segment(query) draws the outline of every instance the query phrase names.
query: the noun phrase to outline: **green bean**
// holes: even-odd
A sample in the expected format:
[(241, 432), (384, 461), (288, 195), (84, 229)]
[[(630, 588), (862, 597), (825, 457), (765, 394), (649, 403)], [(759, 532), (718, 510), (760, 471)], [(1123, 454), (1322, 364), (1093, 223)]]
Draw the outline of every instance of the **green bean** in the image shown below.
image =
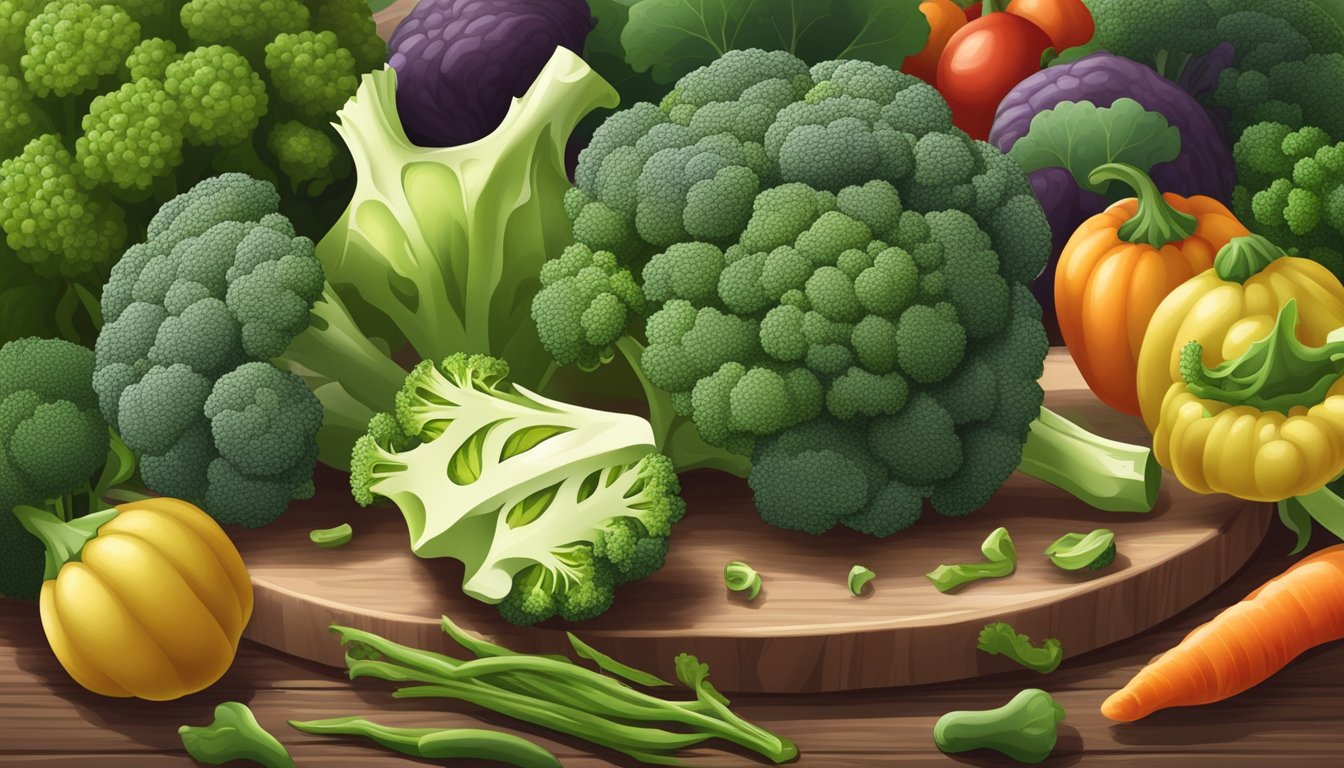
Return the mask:
[(551, 752), (521, 737), (503, 732), (470, 728), (455, 729), (401, 728), (386, 726), (355, 717), (303, 722), (290, 721), (291, 726), (306, 733), (362, 736), (370, 739), (389, 749), (415, 757), (437, 759), (466, 759), (494, 761), (522, 768), (561, 768), (561, 763)]

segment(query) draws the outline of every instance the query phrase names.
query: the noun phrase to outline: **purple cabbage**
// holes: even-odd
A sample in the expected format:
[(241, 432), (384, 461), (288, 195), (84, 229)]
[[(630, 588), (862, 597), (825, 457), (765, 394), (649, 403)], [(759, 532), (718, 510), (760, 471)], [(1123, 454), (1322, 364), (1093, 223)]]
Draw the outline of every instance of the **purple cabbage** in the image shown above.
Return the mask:
[[(1099, 107), (1108, 107), (1123, 97), (1135, 100), (1147, 111), (1159, 113), (1181, 133), (1181, 152), (1174, 160), (1154, 166), (1149, 172), (1159, 189), (1184, 196), (1205, 195), (1229, 204), (1237, 175), (1224, 125), (1181, 86), (1163, 77), (1144, 64), (1100, 51), (1070, 63), (1048, 67), (1018, 84), (1000, 104), (988, 141), (1005, 153), (1028, 132), (1033, 117), (1066, 101), (1089, 101)], [(1075, 229), (1089, 217), (1104, 210), (1111, 201), (1078, 185), (1069, 171), (1058, 167), (1034, 171), (1029, 176), (1052, 229), (1053, 253), (1047, 268), (1031, 287), (1045, 309), (1052, 338), (1058, 338), (1054, 325), (1053, 294), (1055, 267), (1060, 253)]]
[(397, 72), (397, 105), (401, 121), (409, 139), (420, 146), (453, 146), (473, 142), (491, 133), (502, 121), (513, 98), (523, 96), (559, 45), (581, 55), (592, 21), (587, 0), (422, 0), (396, 28), (390, 39), (388, 62)]

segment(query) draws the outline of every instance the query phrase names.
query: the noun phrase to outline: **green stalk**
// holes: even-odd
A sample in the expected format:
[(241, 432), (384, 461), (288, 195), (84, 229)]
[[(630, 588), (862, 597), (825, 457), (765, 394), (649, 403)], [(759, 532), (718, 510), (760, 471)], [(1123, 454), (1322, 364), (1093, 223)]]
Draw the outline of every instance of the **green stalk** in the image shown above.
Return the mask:
[(1197, 220), (1194, 216), (1178, 211), (1168, 203), (1147, 173), (1137, 167), (1120, 163), (1109, 163), (1096, 167), (1089, 176), (1089, 183), (1096, 186), (1112, 181), (1117, 181), (1126, 185), (1134, 192), (1138, 203), (1136, 214), (1121, 226), (1117, 233), (1121, 240), (1132, 243), (1143, 243), (1157, 249), (1169, 244), (1182, 241), (1192, 236), (1197, 228)]
[[(63, 519), (50, 511), (26, 505), (13, 507), (13, 513), (28, 532), (39, 539), (45, 547), (45, 559), (44, 580), (54, 579), (66, 563), (79, 561), (84, 545), (96, 536), (99, 528), (118, 514), (117, 509), (108, 509), (81, 517), (72, 521)], [(59, 504), (58, 509), (64, 508), (65, 504)]]
[(1150, 512), (1155, 505), (1162, 477), (1161, 469), (1150, 449), (1100, 437), (1047, 409), (1042, 407), (1040, 417), (1032, 422), (1017, 470), (1055, 486), (1098, 509), (1122, 512)]
[(1008, 0), (985, 0), (982, 4), (982, 17), (994, 13), (1005, 12), (1008, 4)]
[(1259, 273), (1277, 259), (1285, 255), (1284, 251), (1263, 237), (1254, 234), (1247, 236), (1234, 238), (1221, 248), (1215, 257), (1214, 268), (1219, 278), (1228, 282), (1244, 283), (1251, 277)]
[(508, 733), (472, 728), (450, 729), (418, 728), (401, 728), (386, 726), (356, 717), (346, 717), (306, 722), (289, 720), (291, 727), (309, 734), (358, 736), (368, 738), (391, 750), (415, 757), (437, 759), (476, 759), (505, 763), (522, 768), (562, 768), (554, 754), (527, 740)]

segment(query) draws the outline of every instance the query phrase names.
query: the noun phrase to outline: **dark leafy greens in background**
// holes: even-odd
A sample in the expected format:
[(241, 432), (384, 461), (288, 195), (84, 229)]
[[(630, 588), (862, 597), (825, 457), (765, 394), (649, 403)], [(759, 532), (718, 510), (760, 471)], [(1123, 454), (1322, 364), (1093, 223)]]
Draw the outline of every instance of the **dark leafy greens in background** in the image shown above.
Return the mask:
[(690, 2), (683, 0), (591, 0), (591, 10), (597, 22), (585, 54), (595, 69), (621, 92), (623, 107), (642, 100), (653, 101), (680, 77), (719, 58), (725, 51), (746, 49), (786, 50), (806, 61), (858, 59), (898, 68), (907, 56), (915, 54), (926, 44), (930, 27), (915, 3), (908, 0), (713, 0)]

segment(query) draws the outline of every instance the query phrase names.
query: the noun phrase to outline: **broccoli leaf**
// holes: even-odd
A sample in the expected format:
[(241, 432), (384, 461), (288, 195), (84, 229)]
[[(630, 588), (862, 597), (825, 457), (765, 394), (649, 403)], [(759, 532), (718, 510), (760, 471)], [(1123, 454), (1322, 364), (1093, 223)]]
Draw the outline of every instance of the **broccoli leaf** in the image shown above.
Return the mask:
[(1088, 176), (1095, 168), (1108, 163), (1124, 163), (1148, 171), (1155, 165), (1175, 159), (1180, 152), (1180, 132), (1159, 113), (1147, 111), (1135, 100), (1124, 98), (1115, 101), (1110, 107), (1100, 108), (1089, 102), (1062, 102), (1053, 109), (1041, 112), (1032, 119), (1029, 131), (1012, 147), (1010, 154), (1028, 173), (1045, 168), (1058, 167), (1068, 170), (1080, 186), (1102, 194), (1107, 194), (1110, 182), (1095, 187), (1089, 183)]
[[(630, 5), (621, 40), (627, 61), (636, 72), (651, 71), (656, 82), (669, 83), (735, 49), (786, 50), (807, 61), (858, 59), (898, 68), (906, 57), (920, 51), (928, 40), (929, 25), (915, 3), (900, 0), (705, 0), (693, 4), (682, 0), (640, 0)], [(623, 5), (626, 0), (601, 0), (600, 6)], [(610, 19), (611, 7), (606, 14), (598, 13), (600, 27), (605, 14)]]

